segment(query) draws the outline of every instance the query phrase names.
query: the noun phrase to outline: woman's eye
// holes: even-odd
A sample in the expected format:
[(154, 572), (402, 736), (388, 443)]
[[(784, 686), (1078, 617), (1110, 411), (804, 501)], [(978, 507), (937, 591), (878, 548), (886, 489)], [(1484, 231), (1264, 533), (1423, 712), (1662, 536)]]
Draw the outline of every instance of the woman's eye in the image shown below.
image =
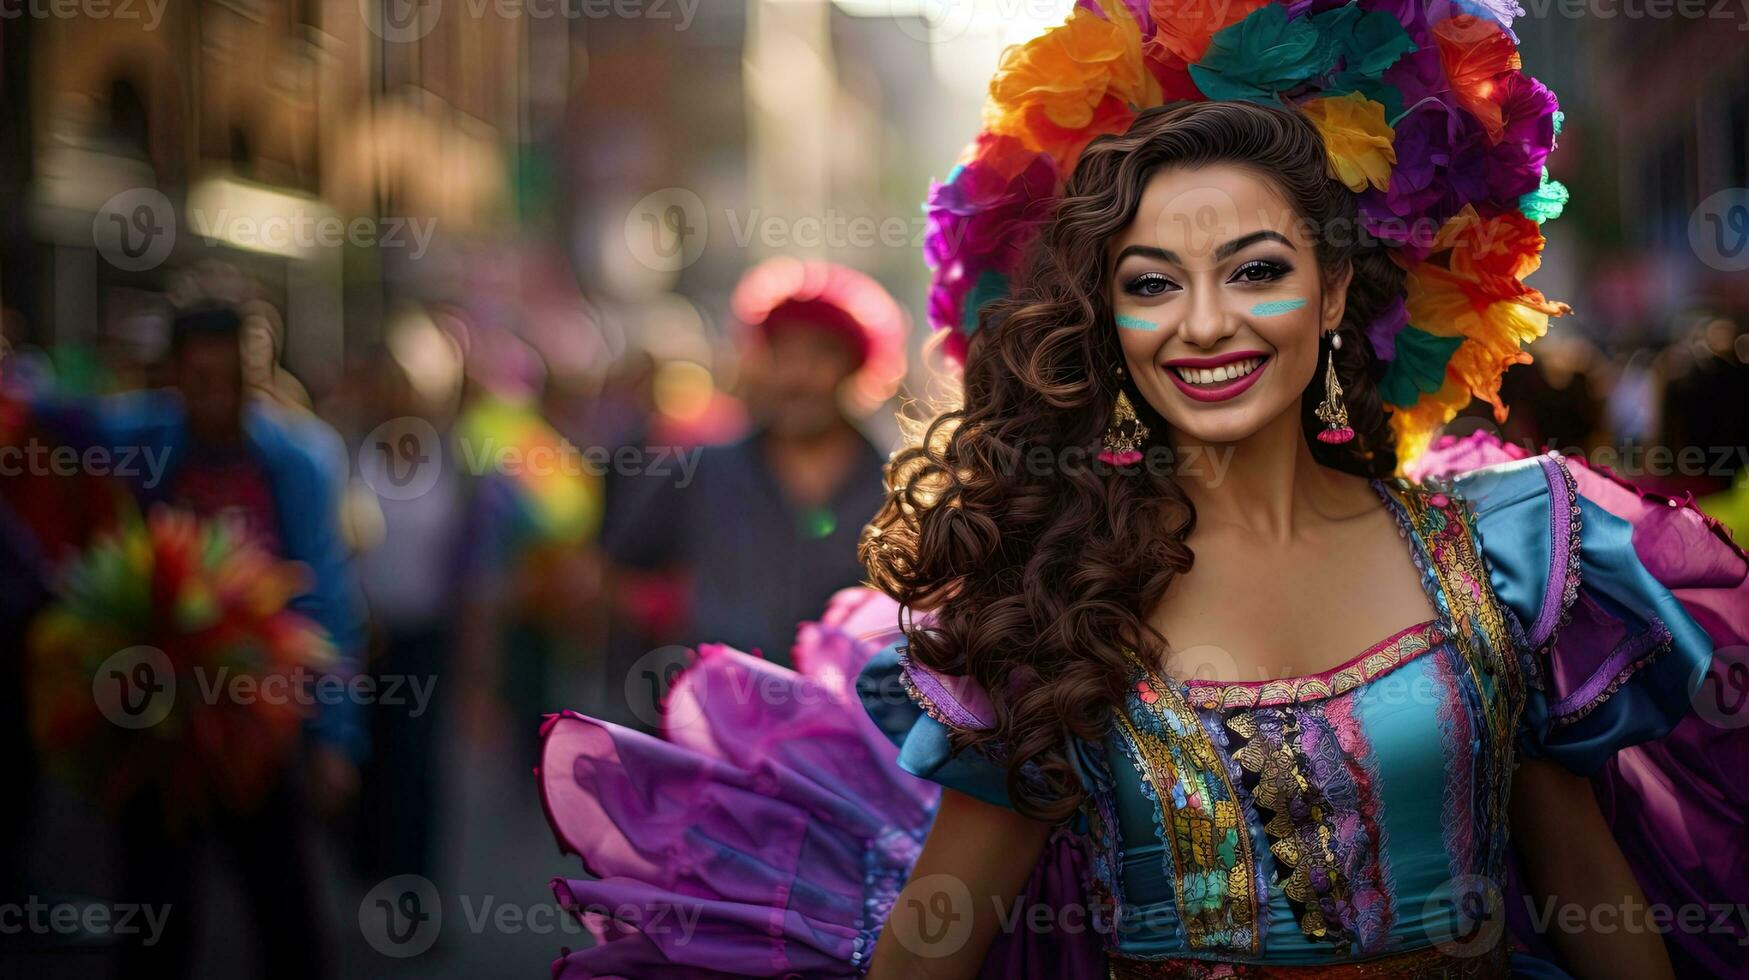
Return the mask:
[(1146, 273), (1129, 281), (1124, 288), (1127, 294), (1139, 296), (1156, 296), (1177, 287), (1170, 279), (1158, 273)]
[(1245, 264), (1235, 271), (1230, 281), (1237, 282), (1258, 283), (1271, 282), (1281, 279), (1291, 271), (1290, 267), (1278, 262), (1266, 260), (1254, 260)]

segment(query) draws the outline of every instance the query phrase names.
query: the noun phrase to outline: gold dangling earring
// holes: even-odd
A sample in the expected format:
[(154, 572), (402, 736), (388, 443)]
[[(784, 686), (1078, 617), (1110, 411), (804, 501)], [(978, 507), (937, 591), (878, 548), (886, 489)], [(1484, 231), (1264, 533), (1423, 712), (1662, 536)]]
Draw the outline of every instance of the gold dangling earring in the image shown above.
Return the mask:
[(1122, 385), (1123, 372), (1120, 366), (1116, 373), (1119, 380), (1119, 389), (1112, 413), (1112, 418), (1104, 434), (1102, 451), (1096, 456), (1099, 460), (1114, 466), (1128, 466), (1141, 461), (1143, 457), (1139, 447), (1150, 434), (1148, 429), (1140, 420)]
[(1330, 335), (1330, 352), (1327, 364), (1324, 399), (1315, 409), (1315, 416), (1326, 424), (1326, 428), (1317, 433), (1317, 439), (1327, 444), (1344, 444), (1354, 439), (1355, 433), (1350, 426), (1341, 386), (1334, 367), (1334, 352), (1342, 347), (1342, 337), (1333, 331)]

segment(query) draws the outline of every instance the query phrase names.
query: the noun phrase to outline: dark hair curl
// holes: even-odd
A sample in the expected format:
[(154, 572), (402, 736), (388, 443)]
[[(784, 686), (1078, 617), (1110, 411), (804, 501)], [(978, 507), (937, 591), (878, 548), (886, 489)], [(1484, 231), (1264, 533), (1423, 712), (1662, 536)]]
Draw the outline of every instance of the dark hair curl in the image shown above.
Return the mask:
[[(889, 499), (864, 533), (859, 552), (873, 583), (909, 610), (934, 609), (929, 620), (906, 619), (908, 657), (930, 669), (970, 677), (990, 694), (994, 727), (954, 732), (955, 748), (983, 750), (1007, 766), (1009, 793), (1022, 813), (1055, 822), (1071, 815), (1084, 794), (1068, 751), (1068, 737), (1101, 740), (1125, 692), (1127, 649), (1156, 661), (1167, 645), (1145, 618), (1195, 558), (1185, 543), (1195, 523), (1194, 507), (1171, 476), (1150, 465), (1119, 471), (1100, 466), (1028, 467), (1028, 453), (1045, 446), (1058, 461), (1075, 452), (1093, 453), (1117, 398), (1122, 357), (1107, 293), (1110, 239), (1132, 222), (1149, 178), (1161, 168), (1229, 164), (1250, 168), (1277, 186), (1315, 237), (1319, 272), (1330, 284), (1345, 266), (1352, 268), (1336, 361), (1356, 439), (1346, 445), (1309, 444), (1319, 463), (1364, 476), (1383, 476), (1396, 467), (1392, 436), (1373, 379), (1364, 328), (1403, 295), (1404, 273), (1359, 227), (1354, 195), (1326, 174), (1326, 151), (1317, 130), (1296, 111), (1243, 102), (1179, 103), (1141, 114), (1124, 135), (1098, 138), (1085, 149), (1010, 298), (985, 309), (964, 364), (963, 407), (940, 414), (888, 466)], [(1301, 400), (1308, 439), (1321, 425), (1311, 413), (1322, 394), (1321, 370)], [(1131, 402), (1151, 417), (1145, 401), (1131, 390)], [(1156, 438), (1166, 426), (1150, 417)]]

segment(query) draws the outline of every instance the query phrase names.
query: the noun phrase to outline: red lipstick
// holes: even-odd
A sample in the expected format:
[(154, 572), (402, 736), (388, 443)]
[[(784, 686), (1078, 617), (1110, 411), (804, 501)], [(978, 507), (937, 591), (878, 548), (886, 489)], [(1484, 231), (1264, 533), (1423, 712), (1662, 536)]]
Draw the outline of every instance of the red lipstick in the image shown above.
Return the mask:
[[(1163, 362), (1162, 366), (1170, 379), (1188, 398), (1205, 403), (1221, 402), (1238, 396), (1254, 384), (1269, 366), (1270, 358), (1266, 353), (1259, 351), (1237, 351), (1214, 356), (1198, 358), (1181, 358)], [(1262, 364), (1245, 376), (1213, 385), (1194, 385), (1184, 379), (1175, 368), (1209, 369), (1248, 359), (1262, 359)]]

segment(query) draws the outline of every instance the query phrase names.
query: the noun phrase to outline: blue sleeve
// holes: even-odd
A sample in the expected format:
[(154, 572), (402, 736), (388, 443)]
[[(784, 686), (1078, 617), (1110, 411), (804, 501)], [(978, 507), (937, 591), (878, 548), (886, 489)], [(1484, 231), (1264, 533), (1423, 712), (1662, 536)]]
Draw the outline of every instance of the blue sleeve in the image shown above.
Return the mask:
[[(303, 563), (311, 574), (311, 588), (290, 605), (325, 629), (335, 649), (337, 661), (329, 673), (348, 682), (360, 671), (366, 639), (365, 607), (352, 556), (341, 531), (340, 507), (347, 474), (345, 451), (338, 435), (314, 417), (285, 417), (265, 408), (250, 414), (246, 428), (271, 475), (283, 533), (281, 537), (286, 559)], [(313, 737), (360, 761), (367, 752), (361, 707), (352, 696), (324, 699), (309, 728)]]
[(133, 489), (145, 504), (169, 494), (172, 473), (187, 443), (182, 403), (177, 395), (165, 389), (150, 389), (100, 397), (70, 397), (51, 394), (33, 399), (30, 406), (32, 419), (63, 444), (81, 453), (95, 449), (109, 453), (109, 468), (118, 479)]
[(858, 693), (871, 719), (899, 748), (898, 764), (905, 771), (991, 804), (1013, 808), (1008, 792), (1006, 769), (994, 760), (976, 751), (954, 752), (950, 739), (954, 726), (978, 725), (975, 710), (930, 679), (911, 672), (903, 653), (903, 639), (886, 646), (867, 663), (858, 679)]
[(1713, 642), (1666, 585), (1649, 571), (1636, 548), (1633, 524), (1581, 495), (1567, 464), (1557, 456), (1545, 455), (1476, 470), (1457, 478), (1454, 488), (1475, 507), (1477, 531), (1495, 592), (1519, 619), (1533, 672), (1524, 712), (1520, 741), (1531, 758), (1551, 758), (1581, 775), (1594, 772), (1620, 749), (1665, 736), (1690, 709), (1711, 661)]

